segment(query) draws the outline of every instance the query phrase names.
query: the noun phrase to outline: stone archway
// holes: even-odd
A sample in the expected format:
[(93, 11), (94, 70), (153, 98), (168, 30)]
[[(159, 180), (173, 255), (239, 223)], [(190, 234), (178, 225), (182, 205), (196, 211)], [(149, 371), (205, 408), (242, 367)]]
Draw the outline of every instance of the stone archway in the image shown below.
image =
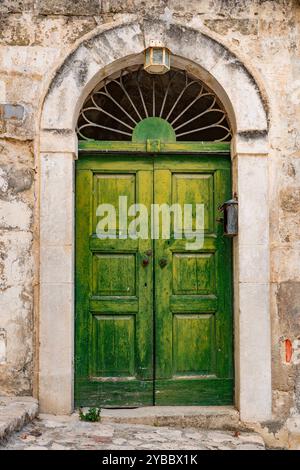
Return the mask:
[(62, 414), (71, 412), (73, 405), (73, 316), (74, 206), (74, 159), (77, 153), (76, 120), (83, 101), (97, 83), (126, 65), (142, 64), (144, 49), (152, 38), (159, 36), (173, 53), (173, 62), (176, 67), (185, 69), (205, 82), (220, 98), (228, 113), (234, 133), (232, 145), (233, 173), (233, 186), (239, 197), (239, 236), (235, 241), (234, 268), (236, 404), (240, 411), (241, 419), (247, 421), (264, 421), (271, 417), (271, 361), (269, 299), (269, 266), (268, 167), (267, 120), (265, 99), (256, 81), (239, 59), (219, 42), (196, 30), (184, 27), (179, 24), (169, 24), (146, 21), (142, 24), (135, 22), (100, 29), (81, 42), (57, 70), (47, 92), (42, 108), (40, 126), (40, 301), (39, 399), (42, 411)]

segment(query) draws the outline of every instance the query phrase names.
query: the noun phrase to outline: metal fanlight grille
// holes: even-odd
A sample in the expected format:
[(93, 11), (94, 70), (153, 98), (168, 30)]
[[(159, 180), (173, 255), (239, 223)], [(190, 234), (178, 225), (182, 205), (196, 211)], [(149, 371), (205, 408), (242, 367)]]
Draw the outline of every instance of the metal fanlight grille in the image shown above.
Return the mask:
[(87, 99), (79, 115), (77, 130), (79, 140), (114, 140), (131, 141), (134, 128), (143, 119), (154, 116), (164, 119), (171, 125), (175, 132), (177, 141), (231, 141), (231, 131), (226, 113), (217, 97), (212, 91), (208, 90), (200, 80), (192, 78), (184, 71), (173, 69), (164, 75), (150, 75), (141, 68), (134, 70), (123, 70), (117, 78), (109, 78), (99, 87), (94, 89)]

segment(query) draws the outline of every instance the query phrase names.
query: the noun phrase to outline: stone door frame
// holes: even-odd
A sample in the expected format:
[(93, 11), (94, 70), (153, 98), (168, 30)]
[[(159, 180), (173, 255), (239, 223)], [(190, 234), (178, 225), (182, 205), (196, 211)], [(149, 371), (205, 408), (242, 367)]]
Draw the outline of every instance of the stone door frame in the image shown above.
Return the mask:
[(269, 302), (269, 231), (268, 196), (268, 134), (267, 103), (264, 90), (258, 79), (237, 56), (215, 38), (204, 33), (177, 23), (170, 23), (145, 21), (141, 24), (136, 19), (126, 23), (119, 22), (100, 27), (77, 44), (71, 52), (54, 72), (41, 107), (39, 130), (39, 161), (40, 183), (39, 193), (40, 249), (39, 331), (39, 347), (38, 394), (41, 412), (63, 414), (73, 412), (74, 315), (74, 161), (77, 157), (77, 141), (75, 127), (79, 111), (85, 99), (97, 83), (126, 66), (143, 63), (143, 51), (151, 39), (160, 37), (173, 53), (173, 65), (186, 70), (205, 82), (220, 98), (227, 111), (234, 133), (232, 145), (233, 191), (237, 193), (239, 201), (239, 234), (234, 241), (234, 325), (235, 347), (235, 404), (243, 421), (264, 421), (271, 418), (272, 402), (271, 373), (271, 344)]

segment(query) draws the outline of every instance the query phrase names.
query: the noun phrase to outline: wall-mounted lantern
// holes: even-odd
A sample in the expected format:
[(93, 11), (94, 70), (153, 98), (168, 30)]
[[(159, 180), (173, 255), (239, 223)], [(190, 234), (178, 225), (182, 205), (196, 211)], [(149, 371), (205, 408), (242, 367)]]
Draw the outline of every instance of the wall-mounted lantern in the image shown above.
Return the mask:
[(234, 198), (227, 201), (223, 203), (223, 205), (218, 210), (223, 211), (223, 215), (224, 215), (223, 219), (224, 227), (224, 235), (230, 237), (236, 236), (238, 233), (238, 202), (236, 198), (235, 196)]
[(144, 70), (151, 74), (164, 74), (170, 70), (170, 59), (171, 53), (169, 49), (164, 46), (162, 42), (158, 41), (151, 40), (149, 47), (145, 48), (145, 53)]

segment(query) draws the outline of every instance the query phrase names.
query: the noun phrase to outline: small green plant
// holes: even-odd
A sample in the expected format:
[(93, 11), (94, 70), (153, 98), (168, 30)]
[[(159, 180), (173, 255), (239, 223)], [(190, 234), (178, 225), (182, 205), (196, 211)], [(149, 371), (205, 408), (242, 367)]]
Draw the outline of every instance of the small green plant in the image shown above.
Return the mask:
[(79, 416), (80, 420), (84, 421), (93, 422), (97, 422), (101, 420), (100, 414), (101, 412), (101, 408), (93, 407), (92, 407), (88, 409), (87, 413), (84, 413), (80, 407), (79, 410)]

